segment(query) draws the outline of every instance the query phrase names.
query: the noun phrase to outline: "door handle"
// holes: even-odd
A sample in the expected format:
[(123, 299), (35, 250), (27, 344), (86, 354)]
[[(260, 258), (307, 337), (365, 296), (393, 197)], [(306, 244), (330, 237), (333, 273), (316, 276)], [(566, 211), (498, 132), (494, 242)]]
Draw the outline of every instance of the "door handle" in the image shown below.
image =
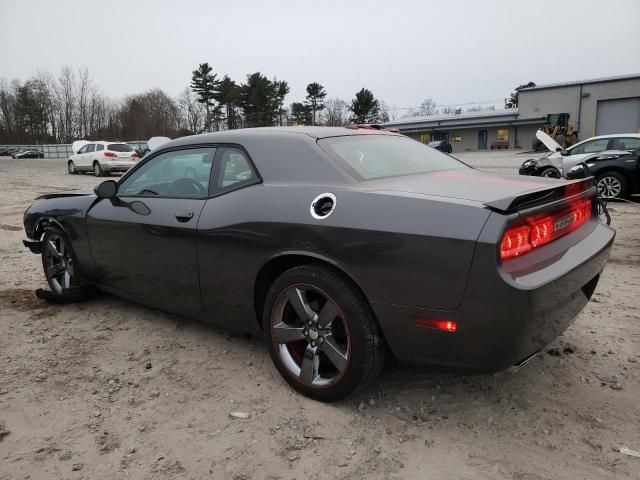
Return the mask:
[(186, 211), (184, 212), (180, 212), (175, 214), (175, 218), (179, 221), (178, 222), (184, 223), (187, 222), (192, 219), (194, 215), (194, 211)]

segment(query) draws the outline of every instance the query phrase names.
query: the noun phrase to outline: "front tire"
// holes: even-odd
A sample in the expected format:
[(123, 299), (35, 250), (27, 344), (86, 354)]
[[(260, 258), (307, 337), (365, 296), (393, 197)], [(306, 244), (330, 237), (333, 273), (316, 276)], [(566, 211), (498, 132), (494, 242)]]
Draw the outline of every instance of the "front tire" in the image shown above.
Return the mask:
[(617, 172), (612, 171), (603, 173), (598, 176), (596, 182), (599, 194), (601, 197), (609, 199), (615, 199), (626, 198), (629, 193), (629, 182), (625, 176)]
[(77, 174), (78, 172), (75, 165), (73, 161), (69, 161), (68, 164), (68, 173), (71, 174)]
[(562, 178), (561, 174), (560, 174), (559, 170), (554, 167), (548, 167), (544, 169), (543, 169), (540, 174), (541, 177), (550, 178)]
[(96, 177), (100, 177), (104, 175), (104, 172), (99, 162), (95, 161), (93, 165), (93, 170), (94, 174)]
[(71, 243), (67, 236), (58, 227), (49, 227), (43, 237), (41, 254), (43, 269), (54, 300), (65, 301), (80, 301), (90, 296), (93, 292), (93, 288), (83, 277), (79, 263), (72, 248)]
[(364, 388), (376, 378), (386, 360), (387, 348), (372, 310), (363, 294), (351, 280), (333, 269), (321, 265), (311, 264), (292, 268), (277, 278), (267, 293), (263, 314), (263, 325), (266, 343), (275, 366), (288, 383), (296, 390), (308, 397), (325, 402), (340, 400)]

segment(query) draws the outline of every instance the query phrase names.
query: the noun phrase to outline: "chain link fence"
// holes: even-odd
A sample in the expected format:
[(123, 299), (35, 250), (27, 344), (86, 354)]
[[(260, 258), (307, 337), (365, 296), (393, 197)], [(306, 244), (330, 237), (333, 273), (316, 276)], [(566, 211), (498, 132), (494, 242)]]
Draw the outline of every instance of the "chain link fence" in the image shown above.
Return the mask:
[(71, 148), (71, 144), (42, 144), (34, 145), (36, 144), (20, 145), (0, 144), (0, 152), (7, 149), (26, 150), (36, 150), (44, 153), (44, 158), (67, 158), (74, 153)]

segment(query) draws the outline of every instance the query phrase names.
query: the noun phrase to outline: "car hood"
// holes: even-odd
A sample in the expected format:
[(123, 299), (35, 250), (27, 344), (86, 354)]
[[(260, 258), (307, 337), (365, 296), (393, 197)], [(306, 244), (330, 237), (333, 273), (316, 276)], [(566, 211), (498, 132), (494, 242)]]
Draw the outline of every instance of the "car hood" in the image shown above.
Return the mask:
[(536, 138), (542, 142), (547, 148), (550, 152), (562, 151), (563, 147), (550, 136), (541, 130), (536, 131)]
[(81, 191), (61, 192), (46, 194), (36, 197), (36, 200), (43, 200), (57, 198), (67, 197), (86, 196), (95, 195), (94, 190), (85, 190)]
[(564, 182), (562, 180), (538, 177), (491, 174), (470, 168), (447, 170), (418, 175), (414, 175), (376, 180), (368, 182), (370, 188), (377, 191), (399, 192), (443, 197), (474, 201), (485, 204), (510, 197), (516, 197), (528, 192), (555, 187)]

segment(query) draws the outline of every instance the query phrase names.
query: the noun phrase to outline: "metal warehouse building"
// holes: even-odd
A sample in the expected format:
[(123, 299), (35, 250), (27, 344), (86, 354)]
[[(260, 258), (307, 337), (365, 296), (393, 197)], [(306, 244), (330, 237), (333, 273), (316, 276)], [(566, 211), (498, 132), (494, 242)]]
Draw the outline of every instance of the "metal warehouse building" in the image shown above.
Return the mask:
[(640, 74), (636, 74), (571, 82), (542, 85), (520, 90), (517, 109), (513, 109), (440, 115), (403, 119), (386, 123), (385, 126), (399, 129), (403, 133), (426, 143), (434, 140), (449, 139), (454, 152), (480, 150), (496, 148), (531, 148), (537, 129), (543, 126), (546, 114), (569, 113), (571, 121), (579, 131), (579, 141), (597, 135), (616, 133), (640, 133)]

